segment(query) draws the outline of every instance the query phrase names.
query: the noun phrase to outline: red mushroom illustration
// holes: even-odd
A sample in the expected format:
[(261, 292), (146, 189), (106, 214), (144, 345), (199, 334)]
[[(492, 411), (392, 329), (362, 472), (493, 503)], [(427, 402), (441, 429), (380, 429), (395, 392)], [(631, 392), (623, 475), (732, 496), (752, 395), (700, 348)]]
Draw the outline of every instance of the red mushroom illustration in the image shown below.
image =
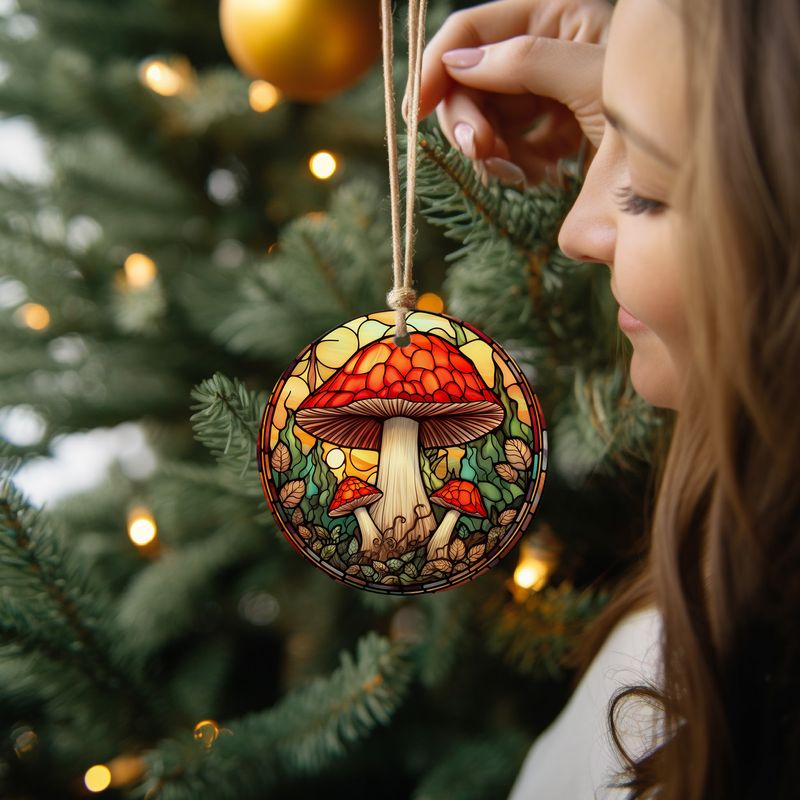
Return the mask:
[(456, 522), (462, 514), (483, 518), (487, 518), (487, 512), (477, 487), (471, 482), (461, 479), (453, 479), (431, 495), (430, 501), (448, 509), (443, 519), (428, 542), (426, 557), (430, 560), (444, 556), (439, 551), (443, 549), (445, 554)]
[(355, 476), (348, 476), (338, 486), (333, 499), (328, 509), (329, 517), (339, 517), (354, 512), (358, 523), (361, 536), (361, 552), (369, 552), (381, 538), (381, 534), (368, 512), (367, 507), (380, 499), (382, 492), (377, 488)]
[(419, 448), (447, 447), (477, 439), (500, 425), (504, 417), (504, 407), (483, 380), (474, 364), (446, 340), (433, 334), (413, 332), (407, 346), (399, 348), (390, 336), (362, 347), (336, 372), (298, 406), (296, 423), (307, 432), (339, 446), (376, 450), (380, 452), (376, 485), (384, 493), (372, 509), (372, 516), (383, 537), (375, 557), (384, 558), (387, 552), (386, 539), (395, 539), (395, 553), (405, 552), (428, 538), (436, 523), (422, 481)]

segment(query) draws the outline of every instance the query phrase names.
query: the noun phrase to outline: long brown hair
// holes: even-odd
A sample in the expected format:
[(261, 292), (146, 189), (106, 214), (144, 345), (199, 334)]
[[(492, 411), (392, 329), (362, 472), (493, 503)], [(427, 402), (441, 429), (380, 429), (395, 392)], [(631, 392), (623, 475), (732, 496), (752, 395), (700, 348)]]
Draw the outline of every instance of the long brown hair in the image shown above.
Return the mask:
[[(584, 668), (612, 627), (631, 610), (653, 602), (662, 614), (662, 685), (631, 687), (616, 697), (609, 708), (609, 727), (628, 769), (618, 785), (630, 788), (629, 798), (657, 797), (661, 800), (758, 800), (797, 797), (800, 792), (800, 411), (798, 392), (800, 365), (800, 2), (789, 0), (675, 0), (685, 31), (689, 105), (694, 134), (675, 199), (692, 225), (682, 238), (687, 321), (693, 353), (653, 509), (649, 552), (642, 570), (595, 625), (592, 647), (584, 652)], [(664, 717), (664, 742), (639, 761), (628, 755), (617, 731), (616, 714), (622, 701), (635, 697), (658, 705)]]

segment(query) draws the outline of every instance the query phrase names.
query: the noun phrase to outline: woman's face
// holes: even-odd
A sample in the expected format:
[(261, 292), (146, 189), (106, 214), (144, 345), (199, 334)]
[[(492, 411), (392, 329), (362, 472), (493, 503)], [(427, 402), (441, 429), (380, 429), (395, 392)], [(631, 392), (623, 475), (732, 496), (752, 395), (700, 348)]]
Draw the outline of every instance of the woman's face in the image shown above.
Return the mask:
[(603, 99), (607, 120), (602, 141), (587, 173), (581, 193), (564, 222), (559, 235), (559, 247), (572, 260), (606, 262), (611, 270), (611, 289), (618, 303), (633, 317), (620, 315), (620, 326), (632, 343), (631, 380), (636, 391), (652, 405), (679, 408), (679, 377), (685, 373), (688, 356), (687, 335), (680, 286), (680, 267), (675, 232), (686, 222), (670, 198), (689, 139), (687, 114), (684, 102), (683, 33), (678, 15), (665, 0), (619, 0), (614, 10), (608, 36), (603, 78)]

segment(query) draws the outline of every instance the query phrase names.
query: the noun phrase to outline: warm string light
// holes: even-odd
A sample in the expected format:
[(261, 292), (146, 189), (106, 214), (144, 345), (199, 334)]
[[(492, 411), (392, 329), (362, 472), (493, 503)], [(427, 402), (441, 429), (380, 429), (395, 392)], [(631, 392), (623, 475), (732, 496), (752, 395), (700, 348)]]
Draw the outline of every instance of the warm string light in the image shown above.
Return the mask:
[(194, 732), (194, 738), (202, 743), (206, 749), (211, 749), (218, 738), (220, 729), (217, 721), (206, 719), (208, 720), (202, 720), (195, 725)]
[(133, 784), (141, 779), (146, 769), (144, 760), (141, 756), (137, 755), (122, 754), (109, 761), (107, 765), (111, 775), (111, 787), (127, 786)]
[(249, 84), (248, 95), (249, 103), (252, 109), (259, 113), (264, 113), (272, 109), (279, 101), (281, 97), (280, 91), (272, 84), (264, 80), (254, 80)]
[(128, 535), (131, 541), (138, 547), (145, 547), (152, 544), (155, 540), (157, 536), (157, 527), (156, 522), (149, 509), (142, 507), (136, 507), (129, 512), (128, 517)]
[(443, 299), (437, 294), (431, 292), (427, 292), (420, 295), (417, 300), (416, 307), (417, 311), (426, 311), (436, 313), (441, 313), (444, 309), (445, 305)]
[(46, 329), (50, 323), (50, 314), (47, 308), (40, 304), (36, 303), (26, 303), (18, 310), (18, 316), (24, 326), (37, 331)]
[(538, 592), (544, 588), (557, 565), (560, 546), (547, 525), (542, 525), (536, 532), (524, 539), (521, 544), (519, 559), (513, 577), (513, 589), (517, 599), (522, 599), (531, 592)]
[(176, 56), (167, 60), (157, 57), (148, 58), (139, 65), (139, 80), (153, 92), (162, 96), (170, 97), (185, 92), (193, 83), (193, 73), (191, 65), (187, 58), (180, 56)]
[(107, 766), (102, 764), (91, 766), (84, 775), (84, 782), (87, 789), (93, 793), (97, 793), (105, 791), (111, 784), (111, 772)]
[(91, 793), (100, 793), (111, 787), (120, 787), (130, 785), (141, 779), (145, 771), (144, 761), (140, 756), (124, 754), (116, 757), (106, 764), (97, 764), (89, 768), (84, 775), (84, 784)]
[(514, 574), (514, 580), (517, 586), (523, 589), (528, 589), (534, 591), (538, 591), (543, 588), (549, 576), (551, 570), (549, 565), (546, 561), (535, 556), (530, 555), (521, 559), (516, 568)]
[(205, 719), (198, 722), (194, 728), (194, 738), (202, 743), (204, 749), (210, 749), (213, 747), (220, 735), (233, 733), (229, 729), (223, 728), (214, 720), (210, 719)]
[(142, 253), (134, 252), (127, 257), (124, 263), (123, 268), (126, 282), (129, 287), (135, 289), (140, 289), (150, 284), (155, 278), (157, 274), (157, 269), (156, 264), (153, 259)]
[(315, 153), (311, 156), (308, 163), (311, 174), (316, 178), (320, 180), (328, 180), (335, 174), (338, 165), (336, 159), (332, 153), (323, 150)]

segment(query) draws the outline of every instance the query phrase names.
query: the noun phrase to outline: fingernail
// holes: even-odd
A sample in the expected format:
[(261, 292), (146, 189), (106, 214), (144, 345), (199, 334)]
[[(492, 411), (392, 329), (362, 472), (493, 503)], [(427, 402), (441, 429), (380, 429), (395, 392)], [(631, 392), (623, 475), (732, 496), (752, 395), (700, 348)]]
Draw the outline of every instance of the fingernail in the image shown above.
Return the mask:
[(475, 66), (481, 61), (484, 55), (484, 50), (480, 48), (463, 48), (445, 52), (442, 56), (442, 60), (446, 65), (458, 68), (466, 68)]
[(525, 185), (526, 181), (524, 173), (517, 165), (507, 160), (496, 157), (490, 157), (485, 160), (486, 167), (504, 183)]
[(454, 136), (461, 151), (464, 155), (471, 159), (476, 158), (475, 140), (475, 133), (473, 128), (467, 123), (461, 122), (454, 127)]

